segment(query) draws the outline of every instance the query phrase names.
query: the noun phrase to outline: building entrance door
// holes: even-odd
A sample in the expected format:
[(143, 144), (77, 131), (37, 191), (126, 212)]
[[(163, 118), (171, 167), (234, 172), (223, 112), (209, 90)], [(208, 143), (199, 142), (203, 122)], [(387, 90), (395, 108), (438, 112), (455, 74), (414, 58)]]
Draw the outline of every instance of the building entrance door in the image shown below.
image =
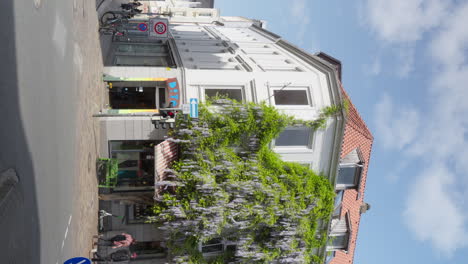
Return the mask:
[(109, 93), (110, 98), (109, 98), (111, 109), (157, 109), (156, 100), (156, 87), (116, 87), (111, 89)]

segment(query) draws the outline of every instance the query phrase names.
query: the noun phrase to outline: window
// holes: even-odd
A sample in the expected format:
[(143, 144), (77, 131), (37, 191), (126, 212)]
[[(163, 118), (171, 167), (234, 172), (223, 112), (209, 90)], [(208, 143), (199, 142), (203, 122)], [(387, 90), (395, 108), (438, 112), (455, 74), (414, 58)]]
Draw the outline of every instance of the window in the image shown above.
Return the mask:
[(281, 89), (277, 89), (273, 90), (273, 96), (275, 105), (286, 105), (301, 106), (305, 106), (310, 105), (310, 100), (308, 94), (308, 89), (287, 89), (279, 90)]
[(134, 203), (136, 204), (127, 205), (126, 208), (126, 213), (127, 223), (130, 224), (144, 224), (148, 221), (148, 217), (150, 217), (154, 215), (151, 205), (139, 204)]
[(165, 247), (163, 242), (159, 241), (144, 241), (142, 242), (138, 241), (134, 244), (132, 244), (132, 251), (136, 253), (138, 255), (137, 256), (136, 260), (153, 259), (162, 259), (166, 258), (167, 254), (167, 248)]
[(210, 97), (220, 96), (235, 100), (239, 102), (243, 102), (244, 100), (243, 92), (242, 88), (205, 88), (205, 98), (207, 99)]
[(113, 191), (139, 187), (154, 187), (154, 145), (158, 142), (143, 140), (125, 140), (123, 141), (109, 141), (110, 154), (111, 158), (118, 160), (117, 184)]
[(197, 64), (192, 67), (196, 69), (207, 70), (241, 70), (240, 66), (236, 63), (228, 62), (198, 62)]
[(202, 254), (203, 253), (212, 253), (221, 252), (224, 250), (224, 246), (223, 242), (221, 238), (214, 238), (209, 241), (205, 242), (201, 247)]
[(331, 224), (331, 228), (330, 233), (327, 244), (327, 251), (342, 250), (347, 250), (348, 248), (349, 241), (351, 234), (351, 225), (349, 217), (349, 211), (343, 218), (339, 219), (332, 219)]
[(341, 161), (336, 184), (337, 189), (357, 188), (359, 185), (363, 164), (363, 160), (361, 151), (357, 148), (347, 154)]
[(344, 192), (343, 190), (339, 191), (338, 191), (336, 196), (335, 199), (334, 207), (334, 211), (332, 216), (334, 217), (338, 217), (339, 218), (341, 213), (342, 205), (343, 196)]
[(160, 56), (123, 56), (117, 55), (116, 57), (115, 55), (115, 60), (114, 65), (119, 66), (168, 66), (167, 62), (166, 57)]
[(343, 165), (343, 163), (340, 167), (338, 174), (337, 183), (337, 188), (341, 189), (356, 188), (359, 184), (361, 174), (362, 166), (363, 165), (357, 164), (347, 164)]
[(174, 61), (169, 50), (169, 46), (167, 44), (159, 43), (116, 43), (115, 46), (113, 59), (111, 63), (116, 66), (153, 66), (160, 67), (175, 66)]
[(306, 127), (289, 127), (285, 129), (275, 141), (275, 147), (302, 147), (311, 148), (311, 142), (312, 132), (310, 128)]
[(349, 235), (348, 233), (345, 233), (341, 234), (331, 234), (329, 238), (329, 241), (327, 247), (330, 249), (346, 249), (348, 246)]
[(300, 68), (293, 65), (259, 65), (260, 68), (265, 71), (275, 71), (297, 72), (301, 72), (304, 71)]
[(128, 54), (133, 53), (137, 53), (135, 54), (142, 53), (163, 53), (167, 52), (167, 46), (163, 45), (140, 44), (137, 45), (133, 44), (120, 44), (117, 48), (117, 52), (128, 53)]

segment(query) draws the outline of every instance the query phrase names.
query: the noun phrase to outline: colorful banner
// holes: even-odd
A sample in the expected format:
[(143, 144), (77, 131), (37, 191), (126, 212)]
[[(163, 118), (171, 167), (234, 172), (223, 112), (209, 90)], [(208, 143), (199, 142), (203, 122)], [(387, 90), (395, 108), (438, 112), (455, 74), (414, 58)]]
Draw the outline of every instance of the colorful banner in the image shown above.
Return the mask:
[(110, 81), (115, 81), (113, 82), (120, 81), (165, 81), (169, 79), (165, 78), (135, 78), (119, 77), (115, 77), (110, 75), (104, 74), (103, 75), (103, 81), (109, 82)]

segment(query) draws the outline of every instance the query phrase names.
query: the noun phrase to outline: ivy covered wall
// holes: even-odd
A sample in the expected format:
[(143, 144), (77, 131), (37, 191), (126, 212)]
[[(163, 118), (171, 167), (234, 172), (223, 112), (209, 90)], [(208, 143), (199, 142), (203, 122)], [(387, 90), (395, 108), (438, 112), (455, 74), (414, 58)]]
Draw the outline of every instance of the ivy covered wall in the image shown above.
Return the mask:
[[(154, 208), (155, 220), (159, 228), (167, 232), (168, 244), (174, 263), (303, 263), (320, 262), (319, 258), (313, 255), (313, 249), (324, 246), (327, 236), (317, 231), (318, 220), (328, 220), (333, 208), (334, 191), (327, 178), (316, 174), (308, 168), (296, 163), (284, 162), (269, 147), (270, 142), (287, 126), (305, 123), (280, 113), (273, 107), (262, 104), (247, 103), (243, 104), (225, 99), (217, 99), (204, 105), (200, 105), (200, 115), (198, 120), (179, 118), (171, 140), (179, 143), (181, 156), (179, 161), (172, 165), (172, 169), (165, 172), (165, 180), (158, 183), (159, 200)], [(199, 245), (220, 237), (236, 247), (227, 247), (222, 255), (205, 259), (199, 249)], [(320, 119), (325, 119), (339, 109), (324, 109)], [(323, 124), (323, 120), (306, 124), (316, 129)]]

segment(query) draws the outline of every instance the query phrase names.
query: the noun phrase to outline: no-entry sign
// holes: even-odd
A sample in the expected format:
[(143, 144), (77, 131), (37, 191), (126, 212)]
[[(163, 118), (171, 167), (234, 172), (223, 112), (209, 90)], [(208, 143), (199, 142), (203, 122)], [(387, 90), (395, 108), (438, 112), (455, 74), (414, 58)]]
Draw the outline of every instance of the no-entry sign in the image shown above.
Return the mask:
[(167, 19), (159, 18), (152, 18), (154, 19), (150, 19), (150, 36), (160, 38), (167, 38), (168, 36), (168, 21)]

